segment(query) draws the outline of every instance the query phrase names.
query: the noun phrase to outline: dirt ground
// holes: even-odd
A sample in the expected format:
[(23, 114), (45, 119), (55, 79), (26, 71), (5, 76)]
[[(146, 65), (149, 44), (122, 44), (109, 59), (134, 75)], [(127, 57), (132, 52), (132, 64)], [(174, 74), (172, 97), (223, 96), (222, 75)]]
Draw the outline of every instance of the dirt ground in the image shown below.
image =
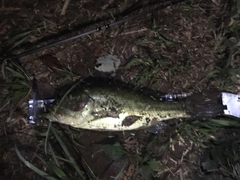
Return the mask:
[[(41, 99), (53, 98), (59, 88), (74, 83), (77, 79), (92, 76), (106, 76), (138, 86), (144, 86), (157, 91), (168, 93), (191, 93), (211, 89), (219, 89), (219, 84), (206, 78), (213, 71), (218, 60), (214, 53), (216, 42), (216, 34), (209, 28), (212, 22), (223, 22), (227, 8), (227, 2), (212, 0), (189, 0), (178, 4), (164, 8), (141, 17), (107, 29), (33, 53), (17, 59), (24, 68), (29, 77), (35, 76), (37, 80)], [(131, 16), (170, 2), (165, 0), (129, 1), (122, 0), (116, 1), (95, 1), (91, 0), (79, 1), (57, 1), (28, 1), (24, 0), (14, 1), (8, 1), (2, 0), (0, 4), (0, 43), (1, 56), (21, 53), (33, 47), (38, 47), (64, 39)], [(194, 141), (183, 136), (170, 124), (167, 129), (157, 135), (153, 135), (144, 130), (128, 132), (103, 132), (99, 131), (75, 130), (80, 136), (79, 140), (83, 147), (76, 150), (83, 157), (76, 160), (82, 163), (85, 171), (91, 170), (98, 179), (114, 179), (122, 171), (123, 173), (116, 179), (144, 179), (138, 164), (140, 163), (133, 158), (124, 158), (114, 161), (101, 150), (104, 145), (119, 142), (129, 153), (136, 154), (143, 159), (145, 157), (155, 159), (163, 169), (151, 173), (152, 179), (179, 179), (183, 180), (198, 179), (231, 179), (231, 177), (215, 173), (205, 173), (201, 168), (201, 159), (204, 152), (203, 148), (198, 146)], [(0, 152), (1, 156), (0, 163), (0, 179), (44, 179), (32, 171), (19, 160), (14, 149), (14, 144), (18, 145), (20, 153), (28, 160), (40, 166), (33, 152), (43, 153), (39, 145), (40, 139), (35, 134), (36, 128), (31, 126), (27, 122), (27, 100), (32, 97), (30, 93), (19, 105), (16, 112), (12, 113), (12, 119), (8, 118), (9, 112), (5, 110), (1, 111), (0, 136)], [(116, 72), (106, 73), (100, 73), (96, 71), (96, 62), (99, 57), (105, 57), (109, 55), (116, 55), (120, 61), (120, 65)], [(25, 34), (19, 46), (8, 41), (15, 34)], [(154, 145), (149, 144), (154, 141)]]

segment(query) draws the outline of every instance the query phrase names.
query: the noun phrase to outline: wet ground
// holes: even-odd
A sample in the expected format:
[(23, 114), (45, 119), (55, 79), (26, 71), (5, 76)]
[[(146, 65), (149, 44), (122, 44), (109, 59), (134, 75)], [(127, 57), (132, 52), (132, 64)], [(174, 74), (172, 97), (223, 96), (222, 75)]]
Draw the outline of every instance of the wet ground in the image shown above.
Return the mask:
[[(107, 29), (33, 53), (17, 59), (24, 68), (28, 77), (36, 76), (41, 99), (54, 97), (58, 89), (79, 79), (91, 76), (106, 76), (132, 84), (137, 87), (145, 87), (165, 93), (188, 93), (219, 89), (219, 83), (208, 79), (218, 61), (214, 53), (217, 36), (211, 28), (212, 22), (217, 24), (224, 21), (227, 4), (220, 1), (198, 0), (192, 0), (169, 6), (141, 17)], [(75, 130), (80, 136), (79, 140), (83, 147), (78, 147), (76, 151), (79, 157), (78, 161), (82, 164), (87, 174), (93, 174), (99, 179), (124, 179), (150, 179), (150, 176), (154, 179), (225, 179), (230, 178), (221, 174), (205, 174), (201, 168), (201, 158), (204, 151), (197, 143), (177, 131), (173, 126), (181, 122), (177, 120), (161, 133), (157, 135), (151, 134), (144, 130), (129, 132), (107, 132), (80, 130)], [(156, 1), (152, 0), (144, 1), (95, 1), (91, 0), (81, 1), (52, 1), (30, 1), (20, 0), (16, 2), (1, 0), (0, 32), (2, 56), (9, 51), (13, 54), (19, 54), (33, 47), (38, 47), (90, 31), (105, 24), (109, 24), (153, 8), (167, 4), (171, 1)], [(26, 159), (39, 165), (33, 152), (42, 153), (39, 143), (39, 138), (35, 136), (35, 128), (27, 124), (26, 100), (32, 97), (30, 93), (18, 104), (17, 110), (10, 118), (7, 110), (2, 108), (0, 133), (1, 137), (1, 156), (0, 179), (43, 179), (23, 164), (16, 155), (14, 148), (14, 144), (18, 145), (21, 152)], [(120, 60), (120, 65), (115, 72), (102, 73), (95, 69), (102, 65), (96, 61), (101, 57), (106, 59), (110, 54)], [(137, 155), (133, 157), (122, 157), (114, 161), (106, 151), (101, 150), (108, 145), (119, 144), (130, 154)], [(18, 34), (20, 40), (12, 43), (9, 39)], [(149, 161), (154, 162), (155, 166), (149, 169)]]

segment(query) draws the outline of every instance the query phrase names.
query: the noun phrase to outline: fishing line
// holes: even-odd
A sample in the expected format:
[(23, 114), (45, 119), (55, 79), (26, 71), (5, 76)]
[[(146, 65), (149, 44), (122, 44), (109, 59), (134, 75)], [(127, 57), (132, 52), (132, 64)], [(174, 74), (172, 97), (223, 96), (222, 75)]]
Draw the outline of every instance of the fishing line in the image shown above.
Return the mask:
[(72, 40), (78, 39), (78, 38), (89, 35), (93, 33), (108, 29), (111, 27), (122, 24), (128, 21), (139, 18), (150, 13), (163, 9), (164, 9), (170, 6), (178, 4), (182, 2), (184, 2), (184, 0), (177, 0), (161, 6), (148, 10), (145, 11), (136, 15), (126, 18), (122, 20), (117, 21), (110, 24), (106, 24), (102, 26), (100, 26), (92, 30), (85, 32), (81, 34), (70, 37), (60, 41), (45, 45), (25, 51), (25, 52), (9, 57), (9, 59), (16, 59), (32, 54), (45, 49), (50, 48), (54, 46), (68, 42)]

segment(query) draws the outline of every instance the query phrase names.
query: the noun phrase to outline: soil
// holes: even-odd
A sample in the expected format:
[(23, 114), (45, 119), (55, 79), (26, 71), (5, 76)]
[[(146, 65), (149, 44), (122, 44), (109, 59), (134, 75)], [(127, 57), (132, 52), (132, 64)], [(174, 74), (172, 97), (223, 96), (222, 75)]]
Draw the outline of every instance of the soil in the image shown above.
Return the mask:
[[(218, 60), (214, 54), (216, 39), (215, 35), (209, 27), (209, 21), (218, 22), (225, 17), (226, 5), (224, 1), (190, 0), (148, 14), (144, 16), (110, 28), (27, 55), (17, 59), (21, 64), (29, 76), (35, 76), (37, 80), (41, 99), (46, 99), (54, 96), (57, 90), (64, 86), (71, 84), (81, 78), (92, 76), (106, 76), (129, 83), (147, 87), (151, 89), (167, 93), (186, 93), (197, 92), (209, 89), (219, 89), (218, 82), (208, 80), (207, 76), (214, 68)], [(116, 1), (95, 1), (91, 0), (79, 1), (70, 1), (64, 12), (64, 1), (28, 1), (24, 0), (12, 1), (2, 0), (0, 4), (0, 37), (1, 41), (0, 48), (2, 54), (13, 55), (19, 54), (33, 47), (38, 47), (64, 39), (92, 30), (105, 24), (117, 21), (170, 2), (165, 0), (157, 1), (152, 0), (126, 1), (122, 0)], [(169, 129), (157, 135), (153, 135), (145, 130), (138, 130), (131, 132), (104, 132), (98, 131), (74, 130), (81, 134), (80, 141), (84, 148), (79, 148), (77, 152), (81, 155), (82, 159), (77, 159), (89, 166), (84, 168), (87, 172), (90, 168), (98, 179), (114, 179), (126, 163), (125, 169), (119, 179), (143, 179), (140, 172), (138, 162), (132, 159), (123, 158), (115, 162), (101, 150), (104, 145), (120, 142), (127, 151), (142, 156), (146, 156), (150, 153), (152, 157), (165, 167), (163, 171), (153, 172), (153, 179), (200, 179), (227, 179), (220, 174), (205, 174), (200, 167), (201, 155), (205, 152), (191, 140), (186, 137), (181, 137), (177, 131), (169, 125)], [(35, 135), (36, 128), (27, 124), (26, 100), (19, 107), (9, 120), (9, 111), (1, 111), (0, 136), (0, 153), (2, 157), (0, 161), (0, 179), (43, 179), (23, 164), (16, 155), (13, 145), (17, 144), (21, 153), (26, 159), (39, 164), (33, 152), (37, 152), (34, 147), (38, 146), (39, 140)], [(116, 55), (121, 61), (120, 67), (113, 73), (105, 74), (95, 71), (96, 59), (110, 54)], [(126, 69), (126, 65), (136, 58), (153, 61), (151, 74), (144, 74), (143, 70), (146, 66), (141, 63)], [(8, 39), (19, 32), (30, 32), (26, 39), (18, 46), (7, 45)], [(176, 139), (180, 140), (173, 144), (161, 153), (166, 144)], [(150, 151), (146, 151), (147, 144), (153, 141), (155, 142)], [(150, 77), (145, 80), (138, 78), (143, 74)], [(159, 69), (153, 69), (155, 65)]]

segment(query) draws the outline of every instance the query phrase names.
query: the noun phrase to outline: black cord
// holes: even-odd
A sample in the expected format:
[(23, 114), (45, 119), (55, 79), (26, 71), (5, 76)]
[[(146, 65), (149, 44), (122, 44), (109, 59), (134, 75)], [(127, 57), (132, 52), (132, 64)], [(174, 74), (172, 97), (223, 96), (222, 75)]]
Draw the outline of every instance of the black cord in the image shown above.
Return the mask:
[(88, 35), (101, 30), (105, 30), (111, 27), (122, 24), (126, 22), (131, 20), (136, 19), (143, 16), (148, 14), (165, 8), (173, 5), (178, 4), (185, 1), (186, 0), (177, 0), (164, 5), (159, 6), (155, 8), (148, 10), (145, 11), (136, 15), (126, 18), (122, 20), (117, 21), (110, 24), (108, 24), (98, 27), (97, 28), (81, 34), (62, 40), (61, 40), (57, 42), (46, 45), (36, 48), (31, 49), (22, 53), (9, 57), (11, 60), (20, 58), (34, 53), (51, 47), (68, 42), (69, 41)]

